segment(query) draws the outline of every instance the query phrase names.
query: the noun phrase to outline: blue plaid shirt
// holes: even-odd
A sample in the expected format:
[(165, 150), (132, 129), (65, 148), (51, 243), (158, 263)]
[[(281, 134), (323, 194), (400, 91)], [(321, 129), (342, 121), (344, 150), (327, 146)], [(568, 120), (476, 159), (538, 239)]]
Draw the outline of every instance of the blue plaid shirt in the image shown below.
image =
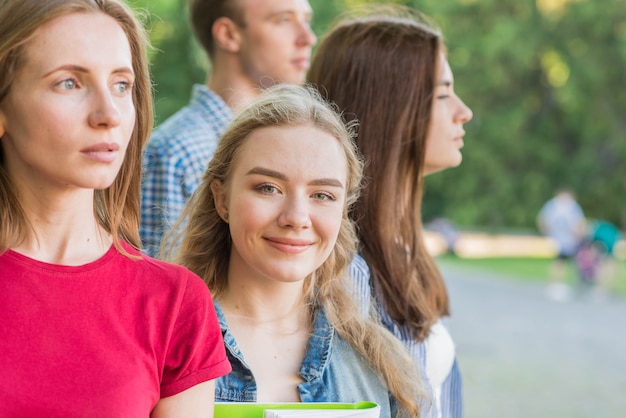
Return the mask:
[(158, 253), (164, 235), (179, 217), (185, 204), (200, 183), (203, 175), (222, 135), (233, 117), (233, 112), (221, 98), (204, 85), (194, 85), (190, 103), (165, 121), (155, 130), (144, 152), (143, 159), (143, 171), (140, 234), (144, 253), (155, 257)]
[[(429, 391), (433, 393), (425, 373), (426, 367), (426, 351), (424, 342), (419, 342), (414, 339), (407, 326), (401, 326), (394, 322), (381, 303), (377, 294), (372, 295), (373, 291), (370, 282), (370, 270), (366, 262), (360, 255), (356, 255), (350, 266), (350, 275), (356, 288), (358, 301), (362, 312), (368, 312), (371, 299), (377, 304), (376, 308), (380, 315), (381, 322), (401, 341), (405, 344), (414, 360), (418, 365), (422, 374), (422, 378)], [(433, 418), (437, 417), (446, 418), (463, 418), (463, 412), (461, 374), (456, 359), (450, 372), (442, 385), (440, 403), (440, 409), (432, 408), (424, 412), (423, 417)]]

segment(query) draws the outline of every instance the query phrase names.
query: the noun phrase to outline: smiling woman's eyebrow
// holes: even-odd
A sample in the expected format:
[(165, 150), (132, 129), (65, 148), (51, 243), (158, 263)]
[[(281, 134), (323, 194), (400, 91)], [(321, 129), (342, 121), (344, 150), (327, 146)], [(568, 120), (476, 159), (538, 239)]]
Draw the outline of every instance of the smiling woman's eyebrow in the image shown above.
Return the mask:
[(343, 184), (338, 180), (333, 178), (323, 178), (319, 179), (316, 179), (309, 183), (312, 185), (327, 186), (329, 186), (343, 188)]
[(254, 167), (247, 172), (246, 175), (262, 175), (270, 177), (279, 179), (280, 180), (288, 180), (286, 176), (283, 174), (274, 170), (269, 169), (261, 167)]
[[(262, 175), (274, 178), (285, 181), (288, 181), (288, 178), (282, 173), (267, 168), (259, 167), (254, 167), (247, 172), (246, 175)], [(344, 187), (342, 183), (338, 180), (334, 178), (320, 178), (312, 181), (308, 184), (314, 185), (325, 186), (330, 186), (342, 188)]]

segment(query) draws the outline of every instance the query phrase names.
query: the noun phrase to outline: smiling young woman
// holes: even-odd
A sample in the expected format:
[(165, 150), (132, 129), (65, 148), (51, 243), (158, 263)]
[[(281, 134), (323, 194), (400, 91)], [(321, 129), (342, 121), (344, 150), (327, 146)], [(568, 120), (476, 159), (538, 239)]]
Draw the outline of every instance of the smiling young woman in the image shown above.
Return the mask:
[(351, 140), (353, 132), (346, 127), (338, 114), (309, 88), (284, 85), (270, 88), (237, 116), (222, 138), (200, 186), (190, 201), (175, 232), (181, 224), (187, 225), (183, 231), (169, 237), (168, 248), (175, 252), (173, 260), (187, 267), (205, 279), (214, 295), (228, 355), (234, 371), (216, 382), (216, 400), (227, 402), (239, 401), (288, 402), (341, 402), (372, 401), (381, 405), (381, 417), (402, 416), (418, 417), (423, 397), (417, 371), (404, 347), (378, 323), (363, 316), (353, 300), (354, 291), (346, 271), (356, 249), (355, 226), (348, 216), (348, 209), (358, 196), (361, 177), (361, 164)]

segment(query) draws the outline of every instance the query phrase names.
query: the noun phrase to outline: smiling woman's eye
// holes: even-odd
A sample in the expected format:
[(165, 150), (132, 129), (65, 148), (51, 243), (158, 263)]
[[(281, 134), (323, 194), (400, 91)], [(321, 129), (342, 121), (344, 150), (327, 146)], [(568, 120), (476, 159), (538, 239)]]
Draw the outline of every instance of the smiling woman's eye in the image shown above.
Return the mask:
[(320, 192), (313, 194), (313, 196), (316, 200), (325, 201), (334, 201), (336, 200), (335, 196), (330, 193), (324, 192)]
[(257, 186), (256, 189), (262, 193), (267, 194), (273, 194), (278, 193), (278, 188), (271, 184), (265, 183)]

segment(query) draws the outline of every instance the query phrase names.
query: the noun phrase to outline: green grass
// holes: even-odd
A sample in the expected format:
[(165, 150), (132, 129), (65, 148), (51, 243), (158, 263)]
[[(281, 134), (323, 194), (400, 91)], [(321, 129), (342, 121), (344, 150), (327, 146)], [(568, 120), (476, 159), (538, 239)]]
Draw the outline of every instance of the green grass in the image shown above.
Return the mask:
[[(447, 254), (436, 258), (438, 262), (445, 264), (450, 264), (464, 268), (469, 268), (477, 270), (486, 270), (496, 272), (505, 273), (512, 276), (518, 276), (522, 279), (536, 281), (547, 281), (551, 259), (535, 258), (462, 258)], [(572, 268), (572, 279), (574, 273)]]
[[(459, 268), (502, 273), (504, 277), (511, 277), (519, 280), (548, 283), (550, 268), (553, 259), (545, 258), (462, 258), (448, 254), (439, 256), (435, 259), (442, 265), (451, 265)], [(626, 260), (618, 262), (617, 274), (615, 274), (610, 286), (611, 291), (626, 297)], [(569, 263), (566, 279), (568, 283), (575, 285), (579, 283), (578, 275), (573, 263)]]

